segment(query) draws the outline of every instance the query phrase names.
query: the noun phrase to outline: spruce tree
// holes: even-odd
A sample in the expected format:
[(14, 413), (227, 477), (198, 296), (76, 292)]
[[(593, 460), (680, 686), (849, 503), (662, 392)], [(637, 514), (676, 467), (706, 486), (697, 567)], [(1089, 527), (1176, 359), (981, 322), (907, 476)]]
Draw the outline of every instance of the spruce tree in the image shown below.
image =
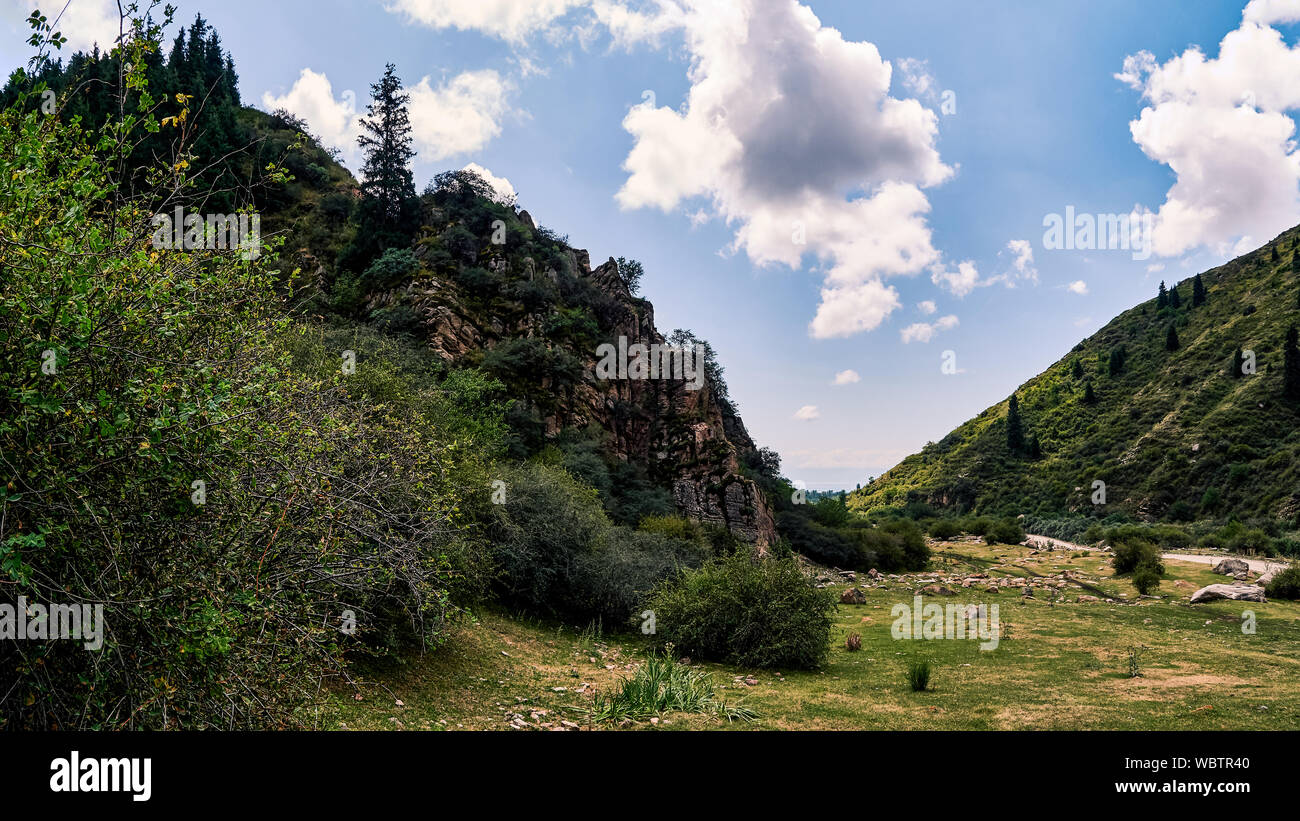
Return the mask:
[(1168, 305), (1168, 295), (1165, 283), (1161, 280), (1159, 287), (1157, 299), (1157, 309), (1162, 309)]
[(1092, 405), (1096, 403), (1096, 396), (1093, 389), (1092, 382), (1085, 383), (1085, 390), (1083, 400), (1084, 404)]
[(1200, 274), (1197, 274), (1193, 281), (1193, 286), (1192, 307), (1198, 307), (1204, 304), (1206, 300), (1206, 291)]
[(1234, 352), (1232, 360), (1231, 375), (1234, 379), (1240, 378), (1243, 374), (1242, 368), (1244, 362), (1243, 351), (1239, 346)]
[(1168, 294), (1170, 307), (1177, 309), (1180, 305), (1181, 301), (1177, 285), (1170, 289)]
[(370, 216), (378, 220), (382, 229), (398, 230), (415, 195), (415, 191), (410, 163), (415, 154), (408, 111), (409, 95), (404, 92), (394, 65), (389, 63), (381, 80), (371, 86), (372, 99), (365, 118), (360, 121), (365, 132), (357, 139), (365, 153), (361, 189), (370, 207)]
[(1073, 362), (1072, 373), (1073, 378), (1077, 380), (1084, 378), (1084, 370), (1079, 360), (1075, 359)]
[(1180, 344), (1175, 327), (1172, 323), (1169, 327), (1166, 339), (1166, 350), (1172, 352), (1178, 350), (1180, 346)]
[(1027, 451), (1030, 458), (1037, 459), (1041, 457), (1042, 453), (1041, 446), (1036, 433), (1030, 432), (1027, 445)]
[(1014, 454), (1018, 454), (1023, 451), (1025, 444), (1023, 426), (1020, 416), (1017, 396), (1013, 393), (1009, 401), (1006, 427), (1008, 448)]
[(1288, 329), (1283, 349), (1284, 359), (1284, 388), (1283, 392), (1285, 397), (1293, 400), (1300, 399), (1300, 345), (1297, 340), (1297, 328), (1293, 325)]
[(1271, 246), (1271, 262), (1275, 264), (1280, 261), (1280, 259), (1276, 243)]

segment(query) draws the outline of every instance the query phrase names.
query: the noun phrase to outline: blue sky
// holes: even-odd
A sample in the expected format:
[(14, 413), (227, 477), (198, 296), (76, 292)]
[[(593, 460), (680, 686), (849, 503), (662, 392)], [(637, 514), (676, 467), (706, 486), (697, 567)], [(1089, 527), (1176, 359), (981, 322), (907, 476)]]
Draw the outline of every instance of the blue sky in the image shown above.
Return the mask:
[[(387, 61), (414, 90), (419, 186), (440, 170), (475, 163), (510, 182), (524, 208), (600, 260), (620, 255), (642, 260), (659, 329), (689, 328), (714, 343), (750, 433), (782, 454), (785, 474), (814, 488), (853, 487), (1002, 398), (1121, 311), (1154, 294), (1158, 280), (1177, 281), (1265, 242), (1300, 219), (1300, 157), (1293, 142), (1300, 103), (1300, 0), (1025, 3), (928, 1), (896, 4), (810, 0), (386, 0), (288, 0), (202, 4), (181, 0), (177, 19), (187, 23), (198, 10), (216, 26), (235, 59), (246, 104), (293, 106), (321, 136), (351, 151), (349, 129)], [(1150, 258), (1122, 250), (1063, 250), (1044, 247), (1044, 217), (1068, 208), (1093, 215), (1151, 211)], [(0, 0), (0, 61), (11, 67), (23, 62), (27, 0)], [(75, 46), (106, 30), (108, 2), (72, 0), (62, 27)], [(944, 351), (955, 353), (957, 374), (940, 371)], [(794, 220), (803, 223), (804, 244), (794, 242)], [(40, 3), (52, 17), (63, 0)], [(858, 380), (831, 384), (847, 370)]]

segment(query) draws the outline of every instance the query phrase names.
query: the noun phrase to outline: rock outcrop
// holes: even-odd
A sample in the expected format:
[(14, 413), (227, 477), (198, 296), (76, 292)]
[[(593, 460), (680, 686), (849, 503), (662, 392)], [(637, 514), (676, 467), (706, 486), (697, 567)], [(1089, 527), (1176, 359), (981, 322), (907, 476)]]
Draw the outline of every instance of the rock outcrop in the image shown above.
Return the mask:
[[(604, 433), (607, 451), (617, 460), (643, 465), (651, 481), (669, 491), (679, 512), (689, 518), (726, 527), (741, 540), (758, 545), (761, 552), (777, 538), (774, 517), (759, 486), (741, 473), (741, 457), (757, 450), (743, 423), (706, 377), (701, 385), (674, 373), (653, 378), (597, 378), (597, 350), (567, 350), (583, 364), (583, 375), (576, 383), (556, 387), (539, 375), (539, 387), (548, 394), (543, 422), (546, 436), (552, 437), (564, 430), (595, 427)], [(423, 277), (392, 291), (372, 295), (367, 306), (370, 311), (400, 301), (414, 308), (429, 348), (452, 363), (473, 358), (502, 340), (540, 336), (555, 307), (510, 312), (511, 319), (502, 319), (503, 313), (483, 317), (457, 284), (444, 277)], [(631, 294), (613, 258), (591, 270), (587, 251), (569, 248), (562, 258), (563, 274), (585, 280), (607, 297), (600, 329), (602, 340), (626, 339), (627, 345), (665, 346), (669, 343), (655, 327), (652, 304)], [(530, 257), (518, 275), (541, 279)], [(552, 268), (547, 271), (553, 282), (562, 275)], [(505, 265), (505, 259), (493, 260), (486, 265)], [(531, 223), (521, 211), (520, 221)]]

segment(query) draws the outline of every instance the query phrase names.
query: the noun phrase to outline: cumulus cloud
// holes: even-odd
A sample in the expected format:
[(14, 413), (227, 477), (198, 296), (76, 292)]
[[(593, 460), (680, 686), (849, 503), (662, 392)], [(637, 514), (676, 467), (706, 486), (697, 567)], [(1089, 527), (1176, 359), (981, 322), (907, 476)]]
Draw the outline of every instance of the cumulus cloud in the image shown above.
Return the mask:
[(69, 4), (36, 0), (24, 0), (11, 10), (0, 14), (0, 19), (13, 18), (14, 25), (21, 28), (25, 38), (30, 32), (24, 21), (31, 11), (41, 8), (50, 22), (68, 41), (57, 54), (69, 54), (79, 50), (90, 51), (97, 43), (102, 53), (111, 50), (119, 36), (119, 14), (115, 0), (78, 0)]
[(452, 28), (463, 30), (474, 30), (509, 41), (519, 42), (537, 30), (548, 30), (555, 26), (558, 20), (574, 8), (587, 5), (589, 0), (391, 0), (386, 7), (388, 11), (402, 15), (406, 19), (435, 29)]
[(836, 373), (833, 384), (839, 386), (857, 383), (860, 381), (860, 375), (855, 371), (850, 369)]
[[(420, 159), (435, 161), (480, 150), (501, 132), (501, 121), (510, 110), (508, 102), (509, 86), (495, 70), (463, 72), (435, 87), (428, 76), (406, 90), (410, 94), (409, 114), (415, 148)], [(355, 167), (361, 158), (356, 141), (361, 132), (360, 120), (365, 114), (364, 108), (359, 110), (355, 92), (346, 89), (337, 98), (326, 74), (304, 68), (290, 90), (280, 97), (265, 92), (261, 102), (268, 111), (283, 108), (302, 118), (325, 145), (340, 149), (346, 161)]]
[(1038, 279), (1038, 272), (1034, 265), (1033, 251), (1030, 242), (1026, 240), (1010, 240), (1006, 246), (1015, 256), (1013, 263), (1014, 278), (1022, 279), (1036, 283)]
[(1088, 286), (1086, 282), (1082, 280), (1077, 280), (1071, 283), (1065, 288), (1072, 293), (1079, 295), (1087, 295), (1089, 292)]
[(903, 344), (909, 344), (915, 341), (926, 343), (930, 341), (936, 333), (956, 327), (959, 323), (958, 317), (954, 315), (947, 315), (931, 323), (914, 323), (902, 329), (900, 333)]
[(927, 300), (917, 303), (917, 307), (923, 315), (931, 315), (935, 313), (937, 309), (935, 302), (931, 300)]
[(475, 163), (471, 162), (462, 169), (476, 174), (492, 187), (496, 201), (503, 203), (513, 203), (518, 194), (507, 178), (497, 176), (488, 169)]
[(946, 289), (958, 297), (963, 297), (971, 292), (981, 284), (979, 272), (975, 264), (968, 260), (958, 264), (956, 271), (952, 271), (941, 265), (936, 265), (931, 268), (931, 279), (937, 285)]
[(1162, 63), (1146, 51), (1127, 57), (1117, 78), (1141, 93), (1147, 104), (1129, 127), (1134, 140), (1151, 159), (1169, 166), (1177, 177), (1157, 215), (1152, 240), (1154, 254), (1172, 257), (1203, 245), (1221, 254), (1259, 245), (1300, 220), (1300, 157), (1295, 140), (1295, 121), (1286, 113), (1300, 108), (1300, 45), (1290, 48), (1272, 24), (1300, 20), (1300, 0), (1254, 0), (1244, 10), (1242, 24), (1222, 39), (1217, 57), (1208, 57), (1196, 46)]
[(653, 207), (668, 211), (697, 198), (707, 203), (711, 213), (736, 227), (732, 251), (742, 251), (756, 264), (798, 267), (809, 253), (827, 268), (819, 308), (809, 327), (815, 338), (841, 337), (876, 328), (901, 303), (895, 289), (882, 283), (885, 277), (916, 274), (941, 261), (926, 220), (931, 205), (921, 189), (939, 184), (953, 175), (936, 150), (937, 117), (916, 100), (891, 97), (892, 68), (872, 43), (847, 41), (796, 0), (739, 0), (726, 4), (689, 0), (679, 4), (661, 3), (668, 21), (681, 28), (691, 60), (690, 91), (680, 109), (646, 103), (633, 108), (622, 123), (635, 142), (623, 166), (629, 175), (616, 197), (623, 208)]
[(325, 74), (316, 72), (309, 68), (303, 68), (298, 78), (287, 93), (279, 97), (265, 92), (262, 98), (263, 107), (270, 111), (284, 109), (303, 119), (311, 130), (326, 146), (338, 148), (348, 162), (355, 165), (358, 155), (357, 144), (360, 128), (355, 93), (349, 90), (336, 99), (331, 83)]
[(494, 69), (464, 72), (437, 86), (432, 85), (428, 76), (408, 90), (410, 95), (410, 120), (416, 147), (423, 159), (437, 161), (448, 157), (481, 150), (493, 138), (501, 134), (501, 121), (509, 109), (507, 100), (508, 85)]
[(820, 413), (816, 405), (804, 405), (794, 414), (793, 418), (802, 421), (811, 421), (819, 418)]

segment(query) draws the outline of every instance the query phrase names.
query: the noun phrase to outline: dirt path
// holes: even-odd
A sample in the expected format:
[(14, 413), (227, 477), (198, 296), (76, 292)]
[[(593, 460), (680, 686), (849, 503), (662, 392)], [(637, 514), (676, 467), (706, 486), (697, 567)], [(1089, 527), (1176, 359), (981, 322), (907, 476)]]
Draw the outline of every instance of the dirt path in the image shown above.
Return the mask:
[[(1254, 559), (1223, 554), (1202, 554), (1162, 553), (1162, 558), (1196, 563), (1213, 565), (1225, 558), (1239, 558), (1247, 563), (1251, 571), (1261, 574), (1272, 568), (1281, 569), (1287, 567), (1287, 562), (1280, 560), (1274, 560)], [(1048, 543), (1055, 547), (1072, 550), (1089, 550), (1094, 548), (1044, 536), (1028, 533), (1026, 538)]]

